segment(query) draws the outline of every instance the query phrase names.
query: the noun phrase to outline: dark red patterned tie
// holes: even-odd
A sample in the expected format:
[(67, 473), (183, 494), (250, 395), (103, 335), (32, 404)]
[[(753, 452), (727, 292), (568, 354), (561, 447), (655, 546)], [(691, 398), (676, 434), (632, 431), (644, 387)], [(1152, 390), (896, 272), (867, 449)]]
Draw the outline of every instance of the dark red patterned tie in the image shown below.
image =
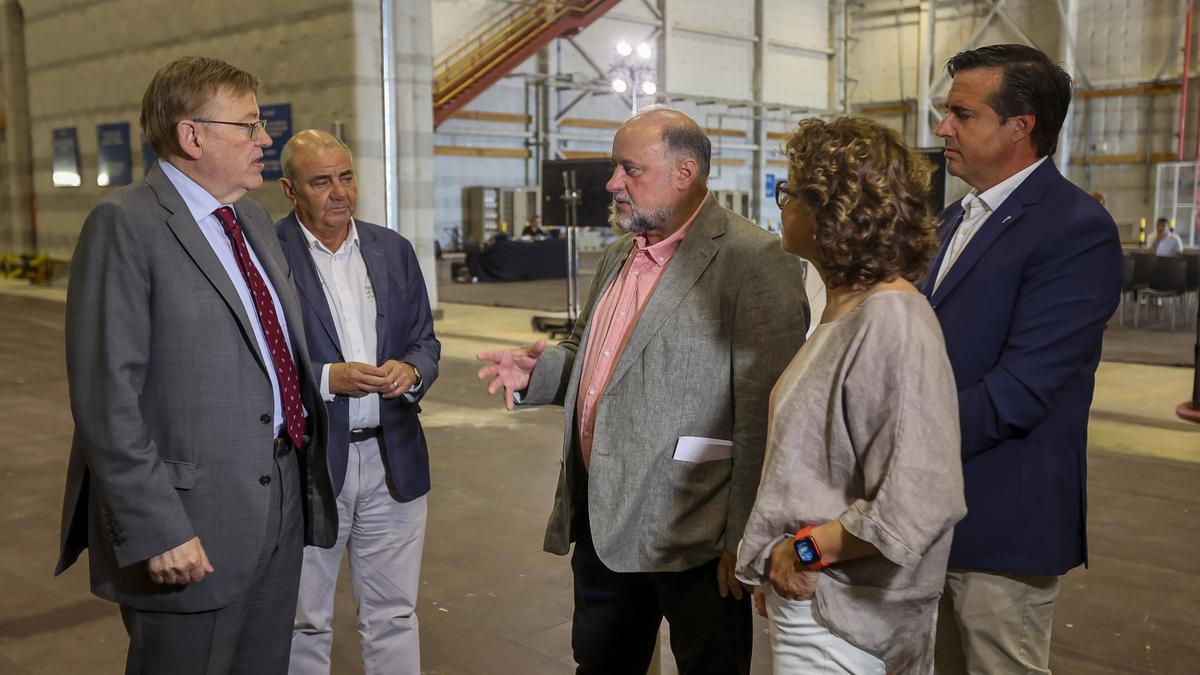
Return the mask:
[(267, 341), (282, 396), (285, 421), (288, 435), (297, 449), (302, 447), (304, 421), (296, 371), (275, 311), (271, 296), (262, 277), (250, 258), (243, 232), (232, 209), (224, 205), (214, 212), (232, 242), (238, 266), (250, 289), (263, 332)]

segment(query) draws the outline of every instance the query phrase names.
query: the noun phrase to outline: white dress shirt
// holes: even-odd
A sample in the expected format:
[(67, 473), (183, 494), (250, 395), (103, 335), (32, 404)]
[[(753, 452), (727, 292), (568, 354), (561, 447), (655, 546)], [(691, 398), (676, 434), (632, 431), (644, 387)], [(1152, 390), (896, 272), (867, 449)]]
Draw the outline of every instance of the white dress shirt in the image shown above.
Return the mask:
[(963, 209), (963, 220), (949, 242), (935, 281), (935, 293), (945, 276), (982, 225), (1024, 181), (1040, 165), (1047, 160), (1048, 156), (1041, 159), (982, 193), (972, 190), (961, 201)]
[[(248, 285), (238, 265), (231, 240), (214, 214), (217, 209), (223, 206), (230, 206), (236, 214), (237, 210), (233, 205), (223, 205), (201, 186), (168, 162), (159, 159), (159, 166), (183, 199), (192, 216), (225, 270), (238, 294), (252, 327), (272, 388), (274, 404), (273, 413), (274, 435), (278, 436), (284, 423), (280, 388), (267, 341)], [(253, 246), (247, 237), (247, 247), (252, 262), (259, 272), (271, 296), (277, 318), (294, 363), (296, 363), (285, 316), (282, 310), (277, 293), (256, 254)]]
[(1155, 249), (1156, 256), (1163, 257), (1171, 257), (1183, 254), (1184, 246), (1181, 238), (1176, 232), (1169, 232), (1163, 237), (1158, 240)]
[[(374, 290), (361, 254), (360, 243), (355, 222), (351, 219), (348, 235), (337, 251), (331, 251), (304, 227), (300, 228), (307, 242), (335, 327), (343, 358), (348, 362), (354, 361), (377, 366), (376, 300)], [(379, 426), (379, 394), (371, 394), (349, 400), (349, 422), (352, 430)], [(329, 388), (329, 363), (323, 367), (321, 379), (321, 394), (327, 401), (335, 398)]]

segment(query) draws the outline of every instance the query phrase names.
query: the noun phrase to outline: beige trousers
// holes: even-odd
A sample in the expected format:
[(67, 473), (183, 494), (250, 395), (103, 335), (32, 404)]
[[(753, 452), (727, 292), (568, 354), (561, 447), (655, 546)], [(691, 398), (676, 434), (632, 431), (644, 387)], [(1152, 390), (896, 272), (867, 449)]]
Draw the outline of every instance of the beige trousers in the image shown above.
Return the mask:
[(1050, 675), (1049, 657), (1054, 604), (1059, 591), (1059, 577), (994, 573), (952, 568), (948, 571), (944, 592), (939, 605), (935, 655), (935, 671), (937, 675)]

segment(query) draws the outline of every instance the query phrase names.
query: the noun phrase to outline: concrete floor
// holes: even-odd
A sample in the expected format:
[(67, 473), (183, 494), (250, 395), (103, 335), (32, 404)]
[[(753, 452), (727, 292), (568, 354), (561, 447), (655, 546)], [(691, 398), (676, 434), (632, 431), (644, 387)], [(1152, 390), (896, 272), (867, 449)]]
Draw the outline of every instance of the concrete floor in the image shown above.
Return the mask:
[[(423, 418), (433, 454), (433, 487), (419, 607), (425, 672), (452, 674), (542, 674), (570, 672), (570, 574), (566, 559), (540, 552), (542, 528), (551, 503), (559, 453), (561, 414), (557, 409), (506, 414), (475, 379), (474, 353), (488, 347), (525, 344), (539, 336), (529, 332), (529, 311), (443, 303), (444, 317), (436, 326), (444, 346), (441, 377), (425, 401)], [(1091, 567), (1066, 576), (1054, 626), (1053, 668), (1060, 674), (1157, 673), (1172, 675), (1200, 672), (1200, 430), (1174, 419), (1173, 407), (1190, 394), (1191, 370), (1119, 363), (1104, 363), (1100, 369), (1090, 437)], [(85, 564), (53, 579), (64, 471), (71, 429), (63, 361), (62, 292), (0, 282), (0, 542), (0, 673), (120, 673), (126, 641), (115, 607), (88, 595)], [(344, 580), (339, 589), (334, 656), (336, 673), (361, 673), (349, 585)], [(760, 630), (755, 673), (769, 673), (765, 637)], [(668, 653), (663, 672), (675, 672)]]

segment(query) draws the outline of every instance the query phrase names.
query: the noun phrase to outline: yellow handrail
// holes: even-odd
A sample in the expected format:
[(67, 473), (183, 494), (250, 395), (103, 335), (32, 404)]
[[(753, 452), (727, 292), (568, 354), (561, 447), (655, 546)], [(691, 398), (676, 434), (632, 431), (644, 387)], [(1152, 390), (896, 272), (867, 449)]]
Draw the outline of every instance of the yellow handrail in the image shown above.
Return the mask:
[(435, 88), (441, 83), (454, 79), (459, 73), (470, 70), (475, 63), (493, 58), (496, 50), (505, 45), (514, 34), (522, 33), (542, 22), (540, 12), (535, 8), (514, 16), (507, 17), (506, 30), (494, 36), (489, 36), (486, 41), (481, 41), (475, 50), (445, 67), (443, 71), (438, 73), (434, 79)]
[[(481, 29), (474, 35), (467, 38), (449, 53), (434, 63), (434, 71), (443, 69), (460, 54), (482, 40), (484, 36), (511, 21), (512, 17), (516, 11), (516, 8), (510, 8), (496, 14), (485, 27)], [(517, 3), (517, 7), (530, 7), (543, 5), (547, 0), (528, 0), (530, 1)]]
[(490, 23), (478, 31), (476, 35), (465, 40), (449, 53), (437, 61), (434, 66), (435, 71), (444, 68), (460, 54), (483, 40), (485, 36), (503, 26), (510, 23), (513, 16), (519, 8), (524, 7), (529, 9), (542, 8), (552, 8), (557, 10), (560, 15), (564, 12), (573, 12), (580, 13), (589, 11), (597, 3), (592, 0), (527, 0), (523, 2), (513, 2), (517, 6), (512, 10), (499, 13), (493, 17)]

